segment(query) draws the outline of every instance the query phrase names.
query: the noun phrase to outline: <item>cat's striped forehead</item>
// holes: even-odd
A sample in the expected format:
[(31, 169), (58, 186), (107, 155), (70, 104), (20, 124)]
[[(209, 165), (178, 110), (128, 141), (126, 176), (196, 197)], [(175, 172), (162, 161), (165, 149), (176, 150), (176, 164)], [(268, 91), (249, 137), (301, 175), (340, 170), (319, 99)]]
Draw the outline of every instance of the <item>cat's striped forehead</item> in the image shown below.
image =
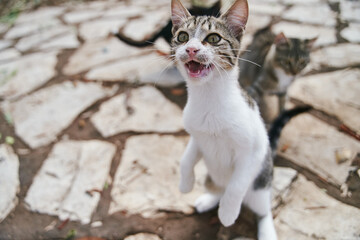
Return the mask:
[(206, 35), (206, 34), (215, 32), (226, 38), (232, 38), (232, 37), (229, 31), (226, 27), (225, 23), (221, 18), (217, 18), (212, 16), (192, 16), (188, 18), (187, 18), (179, 28), (176, 32), (182, 31), (186, 31), (193, 37), (197, 37), (201, 35)]
[(189, 29), (190, 30), (194, 30), (200, 27), (201, 29), (209, 31), (213, 30), (217, 30), (221, 28), (221, 23), (220, 25), (219, 20), (211, 16), (193, 16), (188, 19), (188, 20), (184, 22), (183, 28)]

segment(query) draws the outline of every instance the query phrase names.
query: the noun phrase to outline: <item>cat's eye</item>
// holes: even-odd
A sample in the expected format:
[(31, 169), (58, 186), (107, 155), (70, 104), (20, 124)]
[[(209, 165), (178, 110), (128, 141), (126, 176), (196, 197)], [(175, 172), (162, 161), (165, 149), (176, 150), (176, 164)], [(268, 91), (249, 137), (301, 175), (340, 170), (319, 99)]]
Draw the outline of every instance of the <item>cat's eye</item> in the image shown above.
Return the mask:
[(218, 34), (214, 33), (213, 34), (209, 34), (206, 38), (205, 41), (211, 44), (215, 44), (219, 42), (220, 42), (221, 38)]
[(180, 32), (178, 35), (177, 41), (178, 39), (178, 41), (183, 43), (188, 41), (189, 40), (189, 36), (188, 33), (184, 32)]

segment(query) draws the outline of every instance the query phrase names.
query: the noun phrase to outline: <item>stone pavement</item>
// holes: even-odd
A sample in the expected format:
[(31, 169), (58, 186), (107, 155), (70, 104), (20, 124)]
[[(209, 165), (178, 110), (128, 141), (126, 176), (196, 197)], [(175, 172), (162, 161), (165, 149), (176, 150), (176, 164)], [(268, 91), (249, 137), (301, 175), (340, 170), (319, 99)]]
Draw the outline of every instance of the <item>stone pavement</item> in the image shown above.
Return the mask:
[[(236, 224), (228, 229), (220, 226), (216, 211), (197, 215), (192, 207), (194, 200), (201, 194), (206, 170), (203, 164), (198, 164), (196, 187), (192, 193), (184, 195), (177, 190), (179, 178), (179, 161), (188, 140), (182, 124), (182, 109), (186, 101), (186, 91), (183, 81), (166, 56), (170, 48), (163, 39), (157, 40), (153, 46), (145, 48), (130, 47), (110, 35), (111, 30), (120, 28), (130, 38), (141, 40), (161, 29), (170, 17), (169, 0), (143, 1), (124, 1), (110, 1), (72, 2), (22, 13), (11, 26), (5, 23), (0, 23), (0, 104), (2, 113), (0, 117), (0, 239), (90, 239), (85, 236), (95, 236), (99, 239), (180, 239), (256, 239), (256, 226), (253, 214), (245, 208)], [(308, 67), (290, 88), (288, 106), (307, 103), (314, 109), (291, 120), (282, 132), (274, 174), (273, 195), (273, 210), (279, 239), (360, 239), (360, 2), (347, 0), (250, 0), (250, 18), (242, 47), (251, 42), (252, 34), (258, 29), (272, 23), (275, 32), (284, 32), (287, 37), (311, 38), (318, 36)]]

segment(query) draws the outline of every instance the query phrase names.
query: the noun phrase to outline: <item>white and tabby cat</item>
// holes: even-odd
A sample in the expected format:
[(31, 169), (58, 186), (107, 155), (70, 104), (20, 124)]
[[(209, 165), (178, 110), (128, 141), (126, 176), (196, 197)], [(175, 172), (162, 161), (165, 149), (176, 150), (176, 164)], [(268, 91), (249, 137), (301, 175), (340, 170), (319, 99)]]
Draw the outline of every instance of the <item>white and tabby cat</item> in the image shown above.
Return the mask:
[(208, 192), (203, 195), (196, 201), (195, 206), (198, 212), (204, 212), (214, 208), (219, 204), (218, 215), (222, 224), (228, 226), (233, 225), (240, 212), (242, 203), (246, 205), (256, 213), (259, 218), (258, 238), (268, 240), (277, 239), (271, 212), (271, 195), (272, 161), (268, 138), (265, 127), (256, 104), (240, 87), (238, 81), (238, 60), (241, 39), (248, 17), (248, 5), (246, 0), (236, 0), (230, 9), (224, 14), (218, 18), (207, 16), (192, 16), (178, 0), (172, 0), (172, 11), (173, 33), (172, 48), (177, 67), (186, 80), (188, 91), (188, 101), (185, 107), (183, 116), (185, 128), (191, 137), (180, 164), (181, 170), (180, 191), (186, 193), (191, 191), (195, 182), (194, 167), (200, 159), (204, 159), (208, 172), (206, 184)]

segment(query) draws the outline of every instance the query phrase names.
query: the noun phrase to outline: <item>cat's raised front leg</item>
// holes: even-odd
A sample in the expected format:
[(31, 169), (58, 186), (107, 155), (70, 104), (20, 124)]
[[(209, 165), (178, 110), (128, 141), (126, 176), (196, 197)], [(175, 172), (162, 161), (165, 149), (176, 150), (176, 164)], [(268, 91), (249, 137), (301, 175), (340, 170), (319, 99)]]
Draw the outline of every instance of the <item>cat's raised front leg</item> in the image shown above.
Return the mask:
[(246, 193), (249, 187), (254, 180), (258, 168), (252, 165), (256, 162), (254, 160), (252, 163), (250, 159), (243, 159), (246, 161), (239, 162), (235, 167), (233, 174), (229, 183), (225, 190), (224, 194), (220, 200), (218, 214), (220, 220), (222, 224), (226, 227), (230, 226), (235, 223), (236, 220), (240, 213), (242, 203)]
[(189, 142), (186, 148), (180, 163), (180, 182), (179, 189), (182, 193), (186, 193), (190, 192), (193, 188), (195, 180), (194, 168), (196, 164), (201, 158), (201, 153), (193, 138), (190, 138)]

